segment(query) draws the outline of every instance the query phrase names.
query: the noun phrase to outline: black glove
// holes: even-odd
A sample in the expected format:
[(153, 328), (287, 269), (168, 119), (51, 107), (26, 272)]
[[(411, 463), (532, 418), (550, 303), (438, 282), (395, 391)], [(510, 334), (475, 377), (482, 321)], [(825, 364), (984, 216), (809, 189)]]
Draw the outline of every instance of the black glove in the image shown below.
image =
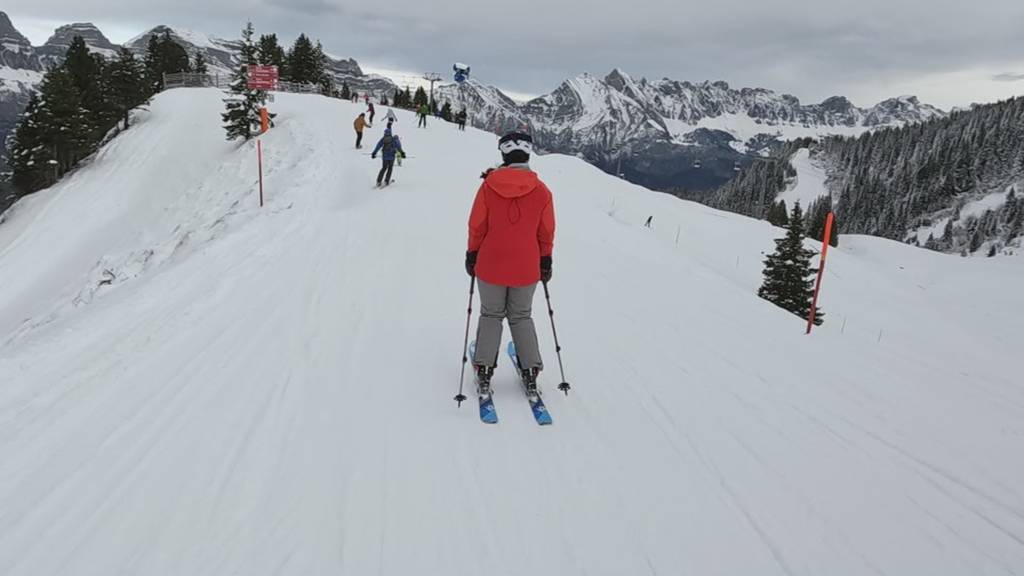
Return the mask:
[(540, 259), (540, 263), (541, 281), (546, 284), (548, 282), (549, 282), (552, 276), (552, 260), (551, 256), (542, 256)]
[(478, 252), (474, 251), (466, 251), (465, 265), (468, 276), (475, 277), (475, 268)]
[(372, 159), (376, 159), (376, 154), (374, 153), (372, 153), (371, 156)]

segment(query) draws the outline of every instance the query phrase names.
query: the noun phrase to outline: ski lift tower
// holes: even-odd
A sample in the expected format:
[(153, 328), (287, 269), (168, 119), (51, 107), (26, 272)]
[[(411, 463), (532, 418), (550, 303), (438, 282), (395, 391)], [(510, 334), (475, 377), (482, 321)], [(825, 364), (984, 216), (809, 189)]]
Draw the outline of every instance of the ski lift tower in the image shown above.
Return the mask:
[(423, 75), (423, 79), (430, 83), (430, 93), (429, 97), (430, 101), (430, 105), (432, 109), (435, 105), (434, 92), (434, 84), (442, 79), (441, 75), (431, 72)]

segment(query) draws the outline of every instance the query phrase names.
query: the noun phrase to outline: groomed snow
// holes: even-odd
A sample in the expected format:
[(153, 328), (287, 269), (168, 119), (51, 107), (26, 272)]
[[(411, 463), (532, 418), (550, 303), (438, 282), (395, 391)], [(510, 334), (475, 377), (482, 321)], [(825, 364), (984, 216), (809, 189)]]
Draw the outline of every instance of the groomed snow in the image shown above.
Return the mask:
[(825, 183), (827, 177), (825, 171), (811, 160), (809, 148), (802, 148), (795, 153), (790, 161), (797, 173), (796, 177), (788, 189), (778, 195), (776, 201), (782, 200), (786, 202), (787, 208), (791, 210), (796, 202), (800, 203), (805, 212), (812, 202), (823, 196), (830, 195)]
[(5, 575), (446, 574), (756, 574), (761, 575), (1008, 574), (1024, 572), (1024, 400), (1018, 358), (1024, 342), (1024, 315), (1014, 313), (1024, 286), (1024, 259), (958, 259), (874, 238), (845, 236), (830, 256), (822, 300), (827, 322), (808, 338), (799, 319), (755, 297), (763, 256), (782, 232), (767, 224), (645, 191), (570, 157), (546, 156), (533, 163), (554, 192), (559, 222), (551, 291), (572, 394), (557, 394), (558, 369), (540, 295), (534, 305), (548, 370), (541, 377), (555, 425), (537, 428), (505, 362), (495, 378), (499, 426), (481, 425), (472, 406), (454, 405), (469, 280), (463, 270), (466, 219), (481, 169), (497, 161), (494, 136), (435, 122), (422, 131), (405, 111), (396, 126), (411, 157), (384, 192), (371, 188), (378, 163), (352, 148), (351, 120), (363, 107), (313, 96), (278, 95), (276, 128), (264, 137), (267, 206), (257, 207), (254, 147), (222, 142), (220, 92), (195, 88), (161, 94), (136, 125), (58, 187), (21, 202), (0, 231), (0, 573)]

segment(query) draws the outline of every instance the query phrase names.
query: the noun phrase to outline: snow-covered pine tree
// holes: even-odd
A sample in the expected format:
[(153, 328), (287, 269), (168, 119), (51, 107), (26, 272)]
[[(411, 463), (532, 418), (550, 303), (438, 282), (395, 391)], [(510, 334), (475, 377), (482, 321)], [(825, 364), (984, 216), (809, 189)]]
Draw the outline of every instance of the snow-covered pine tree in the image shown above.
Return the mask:
[(163, 90), (163, 85), (161, 57), (159, 41), (158, 37), (154, 34), (149, 37), (143, 63), (147, 96), (151, 96)]
[(18, 196), (43, 188), (55, 181), (55, 167), (49, 163), (55, 158), (53, 146), (48, 146), (43, 142), (44, 128), (41, 124), (47, 120), (41, 114), (39, 97), (34, 93), (30, 97), (28, 104), (8, 142), (8, 164), (13, 173), (12, 182), (16, 189)]
[(106, 99), (110, 104), (123, 123), (123, 128), (128, 129), (131, 110), (143, 105), (149, 101), (146, 93), (145, 74), (142, 64), (129, 49), (122, 48), (116, 60), (110, 64), (106, 89)]
[[(814, 251), (804, 247), (804, 218), (798, 201), (794, 206), (789, 218), (786, 237), (776, 240), (776, 251), (767, 257), (763, 274), (764, 280), (758, 292), (759, 296), (805, 319), (809, 316), (814, 287), (813, 274), (818, 271), (810, 265)], [(824, 315), (819, 309), (815, 310), (815, 325), (822, 324)]]
[(191, 67), (192, 72), (196, 74), (208, 74), (208, 66), (206, 62), (205, 58), (202, 52), (196, 52), (196, 53), (192, 62)]
[(254, 32), (253, 26), (250, 21), (242, 31), (242, 46), (239, 65), (232, 76), (231, 84), (228, 97), (224, 99), (226, 111), (222, 115), (228, 140), (234, 140), (240, 138), (247, 141), (258, 134), (261, 125), (260, 110), (264, 105), (266, 100), (266, 92), (259, 90), (253, 90), (248, 87), (248, 67), (257, 64), (257, 49), (252, 39)]

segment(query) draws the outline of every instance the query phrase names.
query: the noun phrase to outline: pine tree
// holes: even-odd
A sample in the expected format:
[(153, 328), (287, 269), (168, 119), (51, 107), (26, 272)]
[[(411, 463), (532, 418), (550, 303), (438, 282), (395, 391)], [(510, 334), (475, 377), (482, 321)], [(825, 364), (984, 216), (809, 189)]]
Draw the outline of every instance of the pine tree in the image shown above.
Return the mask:
[(260, 110), (264, 105), (266, 100), (266, 95), (264, 91), (249, 89), (248, 84), (248, 67), (257, 64), (257, 50), (252, 38), (254, 31), (253, 26), (250, 21), (242, 31), (242, 41), (241, 60), (238, 67), (232, 76), (230, 95), (224, 99), (226, 110), (222, 115), (228, 140), (234, 140), (238, 138), (249, 140), (258, 133), (261, 125)]
[(129, 124), (130, 111), (144, 104), (148, 101), (145, 82), (145, 73), (142, 65), (131, 51), (122, 48), (118, 55), (118, 59), (110, 65), (109, 80), (107, 87), (107, 100), (123, 122), (123, 128), (128, 130)]
[(33, 93), (8, 143), (8, 164), (13, 173), (12, 182), (20, 195), (36, 191), (56, 181), (55, 166), (50, 164), (51, 160), (55, 161), (55, 152), (52, 145), (46, 145), (43, 141), (44, 127), (40, 124), (46, 121), (41, 112), (39, 96)]
[(302, 84), (319, 84), (322, 71), (322, 66), (318, 59), (314, 46), (308, 37), (304, 34), (300, 34), (287, 56), (287, 69), (290, 81)]
[(147, 42), (146, 52), (144, 57), (143, 64), (145, 70), (146, 88), (147, 96), (150, 96), (163, 90), (163, 85), (161, 53), (159, 41), (157, 35), (151, 35)]
[(260, 35), (257, 48), (257, 56), (259, 65), (269, 65), (277, 67), (279, 78), (283, 79), (288, 77), (287, 66), (287, 56), (284, 48), (280, 45), (276, 34)]
[(160, 92), (164, 89), (164, 75), (174, 73), (189, 72), (191, 68), (190, 60), (186, 50), (174, 41), (169, 32), (165, 30), (161, 36), (151, 35), (148, 40), (144, 64), (147, 82), (148, 96)]
[(340, 98), (346, 100), (350, 100), (352, 95), (347, 81), (343, 81), (340, 94)]
[(160, 46), (162, 53), (163, 63), (162, 61), (163, 72), (169, 74), (186, 72), (190, 72), (190, 59), (186, 50), (179, 44), (172, 39), (170, 32), (165, 30), (160, 42)]
[[(811, 267), (811, 258), (815, 252), (804, 247), (804, 222), (799, 203), (796, 203), (790, 215), (786, 236), (775, 241), (777, 246), (775, 252), (766, 258), (763, 283), (758, 292), (759, 296), (805, 319), (808, 317), (814, 289), (813, 275), (818, 270)], [(815, 312), (814, 324), (821, 325), (824, 314), (818, 308)]]
[(451, 123), (453, 117), (452, 116), (452, 108), (450, 102), (446, 101), (441, 110), (440, 114), (443, 119)]
[(423, 105), (428, 104), (428, 97), (426, 92), (421, 85), (416, 91), (412, 101), (415, 107), (418, 108)]
[(204, 75), (208, 73), (208, 67), (204, 56), (202, 52), (197, 52), (193, 60), (191, 67), (193, 73), (200, 74), (204, 74)]

